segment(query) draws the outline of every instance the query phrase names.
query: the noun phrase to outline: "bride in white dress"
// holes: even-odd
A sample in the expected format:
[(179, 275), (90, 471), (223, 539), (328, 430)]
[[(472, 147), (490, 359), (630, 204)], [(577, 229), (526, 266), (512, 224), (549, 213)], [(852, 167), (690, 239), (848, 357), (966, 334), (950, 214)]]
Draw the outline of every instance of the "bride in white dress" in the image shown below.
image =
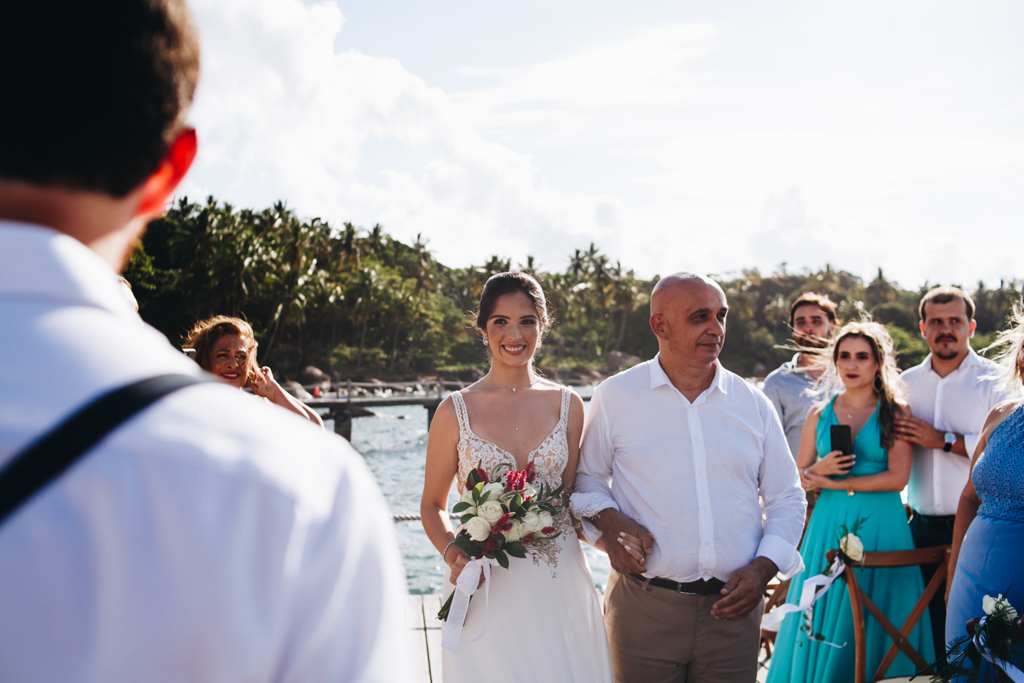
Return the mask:
[[(536, 488), (543, 484), (552, 489), (565, 482), (565, 501), (574, 483), (584, 416), (581, 397), (564, 387), (540, 378), (534, 371), (533, 357), (550, 322), (542, 289), (532, 277), (523, 273), (502, 273), (489, 278), (481, 295), (477, 324), (491, 355), (491, 369), (481, 380), (441, 402), (430, 428), (421, 512), (425, 530), (447, 565), (443, 601), (452, 592), (454, 582), (470, 558), (452, 542), (455, 538), (447, 510), (448, 493), (457, 474), (460, 496), (469, 471), (481, 462), (486, 471), (503, 462), (522, 470), (532, 461), (537, 475)], [(539, 681), (593, 683), (612, 682), (609, 652), (599, 599), (568, 510), (554, 519), (560, 536), (548, 542), (529, 545), (526, 559), (511, 558), (508, 570), (495, 566), (491, 572), (488, 628), (481, 639), (471, 642), (484, 626), (486, 601), (482, 591), (476, 593), (470, 604), (457, 655), (443, 651), (442, 667), (444, 683)]]

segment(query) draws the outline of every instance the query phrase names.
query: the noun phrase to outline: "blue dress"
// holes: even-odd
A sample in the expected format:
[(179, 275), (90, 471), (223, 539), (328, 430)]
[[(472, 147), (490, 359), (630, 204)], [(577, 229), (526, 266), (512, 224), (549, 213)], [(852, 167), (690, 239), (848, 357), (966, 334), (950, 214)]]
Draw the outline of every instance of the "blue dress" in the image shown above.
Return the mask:
[[(945, 636), (948, 641), (966, 634), (965, 625), (970, 618), (985, 616), (982, 605), (984, 596), (1006, 595), (1010, 602), (1019, 612), (1024, 610), (1024, 405), (1021, 405), (990, 434), (985, 451), (979, 456), (972, 473), (972, 481), (982, 504), (966, 533), (959, 554), (948, 604)], [(1024, 668), (1024, 662), (1010, 662), (1019, 668)]]
[[(822, 490), (800, 546), (806, 569), (792, 580), (787, 602), (798, 604), (803, 581), (827, 569), (826, 552), (839, 547), (843, 524), (850, 532), (860, 519), (856, 533), (867, 551), (895, 551), (915, 548), (899, 492), (858, 492), (851, 496), (844, 490)], [(855, 664), (855, 644), (852, 611), (845, 584), (840, 577), (813, 607), (813, 632), (824, 636), (825, 642), (812, 641), (803, 629), (804, 615), (798, 612), (786, 616), (778, 633), (767, 680), (772, 683), (846, 682), (852, 680)], [(920, 568), (916, 567), (869, 569), (854, 568), (859, 585), (898, 629), (902, 626), (924, 589)], [(856, 461), (849, 476), (865, 476), (888, 470), (888, 453), (881, 445), (881, 431), (877, 409), (854, 440), (853, 449)], [(865, 612), (867, 677), (872, 676), (892, 642), (874, 619)], [(929, 618), (926, 611), (907, 640), (927, 662), (934, 661), (934, 649)], [(831, 451), (830, 426), (838, 424), (833, 408), (834, 398), (819, 415), (816, 446), (820, 458)], [(912, 676), (918, 668), (900, 651), (885, 677)]]

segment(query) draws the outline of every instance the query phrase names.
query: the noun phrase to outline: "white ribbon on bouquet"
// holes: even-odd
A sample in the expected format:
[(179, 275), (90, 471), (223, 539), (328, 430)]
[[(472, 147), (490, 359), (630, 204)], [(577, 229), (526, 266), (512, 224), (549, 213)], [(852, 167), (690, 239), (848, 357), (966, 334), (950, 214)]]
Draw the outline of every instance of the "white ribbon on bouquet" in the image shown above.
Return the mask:
[[(492, 566), (500, 566), (496, 560), (480, 557), (469, 561), (457, 579), (453, 599), (448, 616), (442, 631), (441, 647), (455, 654), (458, 646), (468, 609), (470, 599), (479, 586), (483, 588), (485, 596), (485, 622), (480, 632), (471, 642), (475, 642), (481, 638), (487, 630), (489, 619), (489, 583)], [(483, 577), (483, 582), (480, 586), (481, 573)]]
[[(973, 642), (979, 653), (989, 662), (998, 667), (1015, 683), (1024, 683), (1024, 672), (1007, 662), (996, 657), (989, 652), (984, 632), (979, 632), (973, 637)], [(988, 617), (983, 617), (981, 624), (983, 626)]]
[[(798, 604), (784, 604), (776, 608), (762, 617), (761, 627), (766, 630), (776, 630), (778, 625), (786, 615), (795, 612), (806, 612), (811, 609), (816, 601), (822, 596), (845, 569), (847, 565), (837, 556), (825, 574), (816, 575), (805, 580), (802, 586), (800, 599)], [(844, 647), (836, 644), (819, 641), (836, 648)], [(820, 591), (815, 590), (820, 586)]]

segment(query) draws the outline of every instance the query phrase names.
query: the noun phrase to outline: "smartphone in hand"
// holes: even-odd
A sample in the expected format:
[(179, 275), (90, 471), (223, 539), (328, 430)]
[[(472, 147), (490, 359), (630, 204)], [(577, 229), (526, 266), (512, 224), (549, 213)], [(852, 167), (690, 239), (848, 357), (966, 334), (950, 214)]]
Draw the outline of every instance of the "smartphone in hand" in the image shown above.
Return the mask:
[(852, 431), (850, 425), (832, 425), (830, 429), (831, 447), (832, 451), (841, 451), (844, 455), (848, 455), (852, 454)]

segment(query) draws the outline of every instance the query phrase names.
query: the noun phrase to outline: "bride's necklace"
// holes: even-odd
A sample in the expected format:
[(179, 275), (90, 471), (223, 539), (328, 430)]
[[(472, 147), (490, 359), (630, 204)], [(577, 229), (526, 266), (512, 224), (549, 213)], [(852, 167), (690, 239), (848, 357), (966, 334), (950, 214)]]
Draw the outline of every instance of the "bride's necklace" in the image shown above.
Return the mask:
[(531, 387), (540, 381), (540, 378), (538, 378), (527, 384), (515, 386), (501, 385), (495, 385), (483, 382), (484, 385), (492, 388), (503, 388), (512, 390), (514, 401), (515, 425), (515, 430), (518, 431), (518, 416), (517, 395), (516, 390), (520, 388), (526, 388)]

